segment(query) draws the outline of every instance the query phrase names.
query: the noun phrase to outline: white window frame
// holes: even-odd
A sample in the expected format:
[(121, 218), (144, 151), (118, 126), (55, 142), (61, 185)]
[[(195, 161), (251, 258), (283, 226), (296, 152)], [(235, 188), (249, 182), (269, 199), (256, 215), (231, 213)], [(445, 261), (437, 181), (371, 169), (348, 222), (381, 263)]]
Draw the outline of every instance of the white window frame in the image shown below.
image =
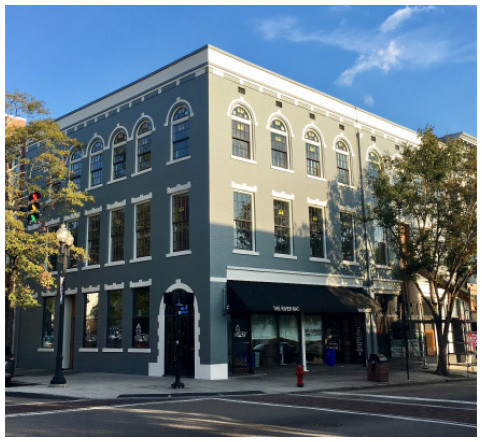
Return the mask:
[[(127, 176), (127, 148), (128, 134), (125, 129), (118, 128), (115, 131), (112, 138), (111, 167), (110, 179), (109, 183), (125, 180)], [(114, 164), (115, 148), (125, 146), (126, 156), (126, 174), (122, 177), (118, 178), (114, 178)], [(122, 142), (115, 144), (115, 140), (119, 133), (123, 132), (125, 134), (126, 140)]]
[[(110, 266), (121, 265), (125, 264), (125, 259), (126, 253), (125, 242), (126, 220), (126, 209), (125, 200), (118, 204), (114, 204), (110, 206), (108, 204), (109, 214), (109, 220), (108, 243), (108, 262), (103, 266)], [(124, 259), (122, 260), (112, 261), (112, 213), (119, 210), (124, 210)]]
[(97, 216), (101, 217), (101, 210), (93, 209), (95, 210), (91, 212), (85, 211), (86, 219), (87, 220), (86, 225), (86, 240), (85, 244), (86, 256), (86, 261), (84, 264), (83, 270), (90, 269), (100, 268), (100, 245), (101, 237), (99, 234), (99, 262), (96, 264), (90, 264), (89, 259), (89, 230), (91, 218), (93, 216)]
[[(269, 149), (270, 157), (270, 164), (272, 169), (293, 173), (292, 165), (291, 152), (291, 138), (289, 134), (289, 126), (286, 120), (279, 114), (275, 114), (269, 121), (268, 127), (270, 132), (270, 151)], [(273, 149), (271, 137), (271, 133), (273, 133), (286, 137), (286, 143), (287, 153), (286, 151), (287, 159), (287, 167), (283, 168), (279, 166), (273, 165), (272, 155)], [(279, 120), (284, 126), (286, 131), (285, 132), (272, 128), (272, 124), (275, 120)]]
[[(183, 101), (181, 101), (175, 106), (171, 112), (170, 123), (170, 160), (167, 164), (171, 164), (190, 159), (191, 155), (191, 125), (189, 125), (189, 154), (183, 157), (175, 159), (174, 156), (174, 147), (173, 136), (174, 126), (185, 122), (190, 120), (192, 116), (191, 108), (188, 104)], [(174, 122), (173, 118), (178, 109), (182, 108), (183, 106), (188, 110), (189, 114), (188, 116), (179, 119)]]
[[(72, 165), (82, 161), (84, 157), (84, 149), (80, 147), (76, 148), (75, 148), (70, 152), (69, 157), (69, 182), (71, 179), (72, 169)], [(81, 170), (79, 178), (79, 182), (78, 191), (82, 188), (81, 184), (82, 178), (82, 163), (81, 166)], [(74, 160), (72, 160), (72, 155), (77, 151), (81, 152), (80, 153), (80, 157)]]
[[(293, 220), (294, 222), (293, 211), (293, 202), (294, 198), (284, 198), (273, 194), (272, 203), (272, 207), (274, 211), (274, 204), (275, 200), (276, 200), (288, 203), (289, 211), (290, 211), (289, 218), (289, 222), (290, 236), (289, 240), (290, 248), (290, 253), (286, 254), (282, 253), (275, 253), (272, 255), (276, 258), (293, 259), (297, 260), (297, 256), (294, 253), (294, 237), (293, 233), (294, 225)], [(273, 236), (275, 233), (274, 216), (273, 217)], [(273, 191), (272, 193), (277, 193)], [(272, 214), (274, 215), (273, 211)]]
[[(98, 188), (103, 185), (104, 170), (103, 163), (103, 156), (102, 158), (101, 177), (102, 175), (101, 184), (92, 185), (92, 158), (99, 155), (103, 155), (103, 151), (105, 150), (105, 146), (103, 140), (99, 137), (95, 137), (90, 144), (88, 152), (89, 152), (89, 165), (88, 188), (85, 190), (90, 190)], [(92, 149), (97, 142), (101, 142), (102, 149), (97, 152), (92, 153)]]
[(326, 238), (327, 229), (326, 228), (326, 209), (325, 205), (318, 204), (313, 201), (308, 201), (308, 217), (309, 215), (309, 207), (320, 209), (322, 214), (323, 241), (323, 253), (324, 257), (316, 257), (311, 255), (311, 249), (310, 252), (310, 261), (317, 262), (331, 262), (327, 257)]
[[(302, 138), (302, 142), (304, 143), (305, 151), (305, 165), (306, 169), (308, 159), (306, 155), (306, 144), (310, 144), (315, 146), (318, 148), (319, 152), (320, 172), (320, 176), (310, 174), (306, 170), (307, 177), (321, 180), (326, 181), (325, 176), (325, 167), (324, 163), (325, 163), (322, 138), (318, 130), (313, 127), (309, 126), (304, 130)], [(319, 140), (318, 142), (312, 141), (314, 140), (309, 140), (306, 136), (310, 130), (315, 133)]]
[[(341, 138), (337, 138), (335, 141), (334, 147), (336, 154), (336, 160), (335, 164), (336, 168), (336, 180), (338, 185), (343, 186), (347, 186), (351, 187), (353, 183), (352, 168), (353, 170), (352, 159), (351, 145), (345, 139)], [(338, 169), (338, 155), (346, 155), (347, 159), (348, 169), (348, 183), (339, 182)], [(338, 142), (341, 142), (346, 145), (347, 151), (341, 150), (337, 147)]]
[[(235, 222), (234, 217), (234, 194), (237, 193), (248, 195), (251, 197), (251, 224), (252, 244), (252, 248), (248, 250), (244, 249), (239, 249), (235, 248), (233, 243), (233, 253), (238, 254), (242, 254), (259, 255), (259, 252), (256, 252), (256, 231), (255, 218), (256, 220), (255, 213), (255, 193), (244, 190), (233, 188), (233, 211), (232, 209), (233, 217), (233, 235), (236, 230)], [(234, 237), (233, 240), (234, 243)]]
[[(139, 154), (139, 141), (143, 138), (148, 136), (152, 136), (154, 129), (153, 123), (151, 119), (145, 116), (137, 123), (135, 134), (136, 132), (135, 143), (135, 172), (130, 176), (134, 176), (148, 172), (152, 170), (152, 138), (151, 141), (151, 167), (140, 171), (139, 168), (138, 158)], [(152, 129), (142, 134), (138, 134), (141, 127), (145, 122), (149, 123)]]
[[(242, 157), (232, 154), (232, 142), (233, 138), (232, 133), (232, 124), (231, 127), (231, 158), (235, 159), (248, 162), (255, 163), (254, 140), (254, 131), (253, 118), (250, 111), (244, 105), (240, 103), (236, 103), (231, 107), (230, 117), (232, 121), (236, 121), (249, 126), (249, 157), (247, 158)], [(246, 113), (248, 115), (248, 119), (246, 119), (233, 115), (234, 110), (239, 107), (242, 108)]]
[(345, 210), (344, 211), (343, 209), (339, 211), (340, 233), (340, 246), (341, 244), (341, 222), (340, 215), (341, 213), (345, 213), (351, 215), (351, 220), (352, 220), (351, 224), (353, 241), (352, 240), (353, 259), (352, 261), (346, 260), (343, 257), (343, 251), (340, 247), (341, 259), (342, 257), (342, 263), (347, 264), (357, 264), (357, 259), (356, 251), (357, 253), (356, 239), (357, 241), (355, 226), (355, 213), (351, 211)]
[(148, 202), (151, 204), (150, 208), (151, 210), (151, 217), (150, 230), (152, 236), (152, 192), (145, 196), (143, 195), (137, 198), (132, 198), (131, 201), (134, 205), (133, 216), (133, 249), (132, 254), (133, 258), (129, 260), (129, 263), (133, 263), (147, 261), (152, 260), (152, 237), (151, 235), (150, 242), (150, 255), (141, 257), (137, 257), (137, 234), (136, 236), (137, 228), (137, 209), (138, 205)]

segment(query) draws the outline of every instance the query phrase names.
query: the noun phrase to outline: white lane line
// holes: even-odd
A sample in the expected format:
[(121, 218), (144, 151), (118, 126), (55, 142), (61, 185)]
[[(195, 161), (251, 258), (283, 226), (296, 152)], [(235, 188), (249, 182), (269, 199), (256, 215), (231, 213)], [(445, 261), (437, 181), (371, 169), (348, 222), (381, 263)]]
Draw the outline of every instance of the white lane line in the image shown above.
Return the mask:
[(412, 397), (381, 395), (372, 394), (356, 393), (332, 392), (327, 392), (322, 393), (325, 394), (334, 395), (355, 396), (359, 396), (384, 398), (401, 400), (412, 401), (440, 402), (445, 403), (451, 403), (471, 405), (475, 405), (478, 403), (475, 401), (463, 401), (459, 400), (439, 399), (432, 398)]
[[(293, 393), (288, 393), (289, 396), (309, 397), (316, 398), (328, 398), (338, 400), (346, 400), (350, 399), (357, 402), (377, 403), (384, 404), (405, 405), (403, 401), (389, 400), (376, 400), (368, 398), (337, 397), (333, 397), (329, 395), (321, 394), (317, 395), (313, 395)], [(444, 409), (457, 410), (476, 411), (476, 408), (471, 408), (472, 405), (476, 406), (476, 403), (471, 403), (470, 406), (462, 407), (437, 405), (428, 403), (426, 404), (406, 404), (409, 405), (418, 405), (423, 406), (429, 408), (439, 408)], [(385, 398), (385, 396), (371, 395), (377, 397)], [(427, 402), (431, 402), (428, 399)]]
[(282, 404), (269, 403), (253, 401), (237, 400), (222, 398), (210, 398), (213, 400), (224, 401), (228, 402), (241, 403), (282, 408), (287, 408), (302, 409), (334, 413), (358, 415), (390, 419), (411, 421), (429, 423), (433, 423), (447, 425), (476, 428), (476, 424), (463, 423), (433, 419), (410, 417), (411, 416), (393, 415), (347, 410), (331, 409), (327, 408)]
[(155, 401), (135, 403), (122, 404), (112, 405), (84, 407), (80, 408), (65, 409), (25, 412), (21, 413), (5, 414), (5, 418), (22, 417), (30, 417), (37, 416), (60, 413), (78, 412), (83, 411), (103, 410), (107, 410), (126, 407), (130, 407), (147, 405), (160, 404), (170, 404), (184, 402), (193, 402), (208, 399), (204, 397), (205, 398), (189, 398), (170, 401)]

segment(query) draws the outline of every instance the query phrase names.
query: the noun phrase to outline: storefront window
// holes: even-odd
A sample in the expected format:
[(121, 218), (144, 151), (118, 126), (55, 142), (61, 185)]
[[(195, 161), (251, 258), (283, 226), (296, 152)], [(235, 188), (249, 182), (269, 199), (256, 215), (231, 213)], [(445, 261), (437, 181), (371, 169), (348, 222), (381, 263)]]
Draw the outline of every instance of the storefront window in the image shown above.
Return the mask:
[(108, 301), (107, 324), (107, 348), (122, 348), (122, 301), (123, 303), (122, 294), (122, 290), (108, 291)]
[(276, 315), (271, 315), (253, 314), (251, 318), (252, 322), (251, 327), (253, 351), (259, 355), (258, 357), (255, 353), (255, 360), (259, 357), (259, 366), (264, 367), (272, 367), (279, 364), (278, 357), (279, 359), (277, 344), (278, 344), (277, 335)]
[(298, 317), (297, 315), (279, 315), (279, 344), (280, 364), (283, 365), (301, 362), (299, 359), (299, 340)]
[(149, 348), (149, 288), (140, 288), (134, 290), (133, 320), (132, 325), (133, 346), (137, 348)]
[(304, 330), (305, 336), (306, 358), (307, 362), (317, 364), (321, 364), (323, 361), (322, 323), (321, 315), (306, 315), (304, 318)]
[(55, 305), (55, 297), (48, 297), (44, 298), (43, 311), (43, 316), (42, 339), (42, 348), (53, 348), (54, 332), (54, 327)]
[(97, 347), (97, 340), (98, 318), (98, 307), (99, 293), (89, 293), (85, 295), (85, 310), (84, 341), (84, 347)]

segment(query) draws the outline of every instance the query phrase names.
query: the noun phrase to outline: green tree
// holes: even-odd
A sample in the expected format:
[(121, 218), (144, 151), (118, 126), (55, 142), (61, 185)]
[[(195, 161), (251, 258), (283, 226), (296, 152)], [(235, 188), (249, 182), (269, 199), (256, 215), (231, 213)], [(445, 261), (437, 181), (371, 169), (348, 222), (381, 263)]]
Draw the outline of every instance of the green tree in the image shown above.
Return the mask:
[[(438, 339), (438, 353), (437, 374), (447, 375), (447, 351), (449, 328), (456, 298), (469, 279), (476, 271), (477, 221), (477, 183), (476, 146), (464, 143), (461, 139), (451, 139), (446, 143), (440, 142), (430, 126), (419, 132), (420, 142), (419, 146), (406, 146), (395, 161), (387, 155), (383, 158), (381, 170), (369, 179), (370, 188), (374, 198), (368, 210), (374, 220), (390, 232), (389, 240), (400, 261), (402, 279), (414, 283), (434, 318)], [(430, 296), (425, 296), (418, 282), (421, 276), (431, 285)]]
[[(37, 306), (38, 302), (33, 298), (34, 288), (40, 286), (45, 289), (54, 288), (56, 284), (52, 277), (47, 256), (58, 253), (58, 243), (54, 232), (48, 232), (43, 224), (45, 216), (41, 218), (40, 227), (35, 231), (29, 232), (26, 227), (26, 215), (24, 211), (28, 204), (28, 193), (39, 191), (43, 197), (45, 214), (55, 209), (56, 213), (67, 213), (73, 211), (74, 206), (80, 206), (93, 199), (85, 193), (79, 191), (75, 185), (68, 180), (70, 171), (66, 160), (71, 147), (79, 145), (79, 142), (66, 136), (49, 114), (43, 103), (35, 99), (28, 94), (17, 90), (6, 94), (5, 141), (5, 290), (5, 327), (6, 345), (12, 346), (14, 312), (17, 307), (26, 308)], [(82, 248), (72, 247), (73, 256), (85, 256)], [(35, 149), (35, 154), (26, 154), (27, 149)]]

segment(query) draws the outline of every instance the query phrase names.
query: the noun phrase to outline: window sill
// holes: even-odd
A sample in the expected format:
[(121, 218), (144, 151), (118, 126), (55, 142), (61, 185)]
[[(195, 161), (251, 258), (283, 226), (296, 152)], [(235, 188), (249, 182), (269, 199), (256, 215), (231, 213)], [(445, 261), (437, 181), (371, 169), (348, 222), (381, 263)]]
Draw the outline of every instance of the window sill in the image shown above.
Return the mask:
[(388, 265), (383, 265), (377, 264), (376, 263), (375, 268), (379, 269), (392, 270), (392, 267)]
[(104, 347), (103, 349), (102, 347), (102, 352), (105, 353), (122, 353), (123, 351), (123, 349), (121, 348), (110, 348)]
[(54, 348), (52, 347), (41, 347), (37, 349), (37, 352), (54, 352)]
[(274, 255), (272, 255), (276, 258), (290, 259), (297, 260), (297, 256), (286, 254), (282, 254), (274, 253)]
[(287, 169), (271, 165), (271, 169), (280, 171), (294, 174), (294, 171), (290, 169)]
[(328, 263), (332, 262), (330, 260), (326, 258), (316, 257), (310, 257), (309, 260), (313, 262), (317, 262)]
[(82, 269), (83, 271), (86, 270), (94, 269), (98, 269), (102, 266), (99, 264), (95, 264), (97, 265), (84, 266)]
[(260, 253), (252, 250), (234, 249), (233, 249), (232, 253), (234, 254), (251, 255), (255, 256), (259, 256)]
[(129, 260), (129, 263), (135, 263), (148, 261), (152, 260), (152, 256), (143, 256), (145, 257), (140, 257), (134, 258)]
[(74, 268), (69, 268), (65, 271), (67, 271), (67, 273), (75, 272), (79, 270), (78, 267), (72, 267)]
[(95, 353), (93, 352), (98, 352), (98, 348), (96, 347), (81, 347), (77, 350), (80, 352), (86, 352), (86, 353), (90, 352)]
[(104, 263), (104, 267), (109, 267), (123, 265), (125, 264), (125, 261), (123, 260), (119, 261), (117, 261), (109, 262), (105, 264)]
[(348, 184), (337, 182), (338, 186), (345, 187), (353, 189), (355, 189), (355, 186)]
[(188, 255), (192, 254), (192, 250), (186, 250), (184, 251), (172, 252), (168, 254), (165, 255), (167, 259), (168, 258), (177, 256)]
[(136, 172), (135, 171), (132, 175), (131, 173), (131, 177), (136, 177), (136, 176), (144, 174), (152, 171), (152, 168), (149, 168), (144, 170)]
[(56, 270), (51, 272), (50, 272), (52, 276), (54, 276), (58, 275), (58, 271)]
[(239, 157), (235, 155), (231, 155), (231, 157), (232, 159), (248, 163), (253, 164), (257, 164), (256, 161), (247, 158)]
[(89, 191), (97, 189), (103, 186), (103, 184), (98, 184), (100, 185), (97, 185), (89, 187), (86, 188), (85, 191)]
[(126, 350), (130, 353), (151, 353), (151, 349), (149, 348), (129, 348)]
[(347, 261), (343, 260), (342, 262), (341, 260), (341, 265), (356, 266), (360, 266), (360, 263), (353, 261)]
[(318, 180), (318, 181), (322, 181), (326, 182), (327, 180), (325, 178), (311, 175), (307, 174), (306, 176), (311, 179)]
[(114, 179), (113, 179), (107, 182), (108, 185), (111, 184), (126, 180), (127, 177), (125, 176), (120, 178)]
[(188, 160), (192, 157), (189, 155), (184, 157), (183, 157), (166, 162), (166, 166), (167, 166), (178, 163), (184, 161)]

